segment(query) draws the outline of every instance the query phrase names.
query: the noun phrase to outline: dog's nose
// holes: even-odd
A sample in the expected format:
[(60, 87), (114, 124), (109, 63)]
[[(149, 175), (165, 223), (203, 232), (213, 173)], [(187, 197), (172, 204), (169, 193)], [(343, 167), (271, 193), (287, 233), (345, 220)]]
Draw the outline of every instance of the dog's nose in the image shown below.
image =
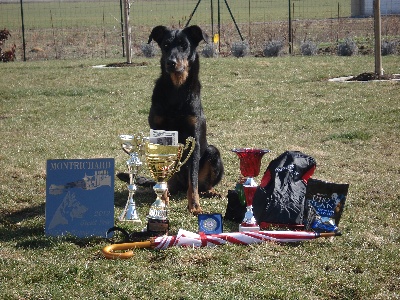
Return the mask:
[(173, 69), (171, 68), (175, 68), (176, 64), (176, 60), (174, 59), (169, 59), (167, 62), (167, 67)]

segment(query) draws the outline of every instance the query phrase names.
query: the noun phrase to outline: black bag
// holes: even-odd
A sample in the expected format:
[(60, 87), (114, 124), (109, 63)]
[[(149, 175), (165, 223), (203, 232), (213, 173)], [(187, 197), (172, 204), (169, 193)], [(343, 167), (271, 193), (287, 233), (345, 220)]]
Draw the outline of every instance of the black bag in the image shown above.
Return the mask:
[(265, 172), (260, 185), (257, 189), (253, 201), (253, 212), (256, 219), (261, 228), (265, 228), (272, 224), (299, 225), (303, 226), (309, 216), (305, 204), (306, 183), (315, 171), (316, 165), (314, 158), (297, 151), (286, 151), (277, 158), (271, 161)]
[(224, 216), (224, 220), (227, 220), (232, 221), (236, 223), (241, 223), (243, 220), (246, 210), (246, 206), (241, 202), (239, 194), (237, 190), (228, 190), (228, 197), (227, 195), (228, 201), (226, 211)]

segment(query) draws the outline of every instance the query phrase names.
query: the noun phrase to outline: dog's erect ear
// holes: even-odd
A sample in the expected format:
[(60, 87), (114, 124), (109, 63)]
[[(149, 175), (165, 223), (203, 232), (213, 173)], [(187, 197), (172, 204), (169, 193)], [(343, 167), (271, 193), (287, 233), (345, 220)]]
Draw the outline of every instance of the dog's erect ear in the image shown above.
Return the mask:
[(157, 26), (155, 27), (154, 27), (149, 37), (148, 44), (153, 40), (157, 42), (157, 43), (161, 48), (161, 43), (165, 34), (168, 30), (168, 28), (164, 26)]
[(207, 43), (208, 43), (208, 37), (206, 33), (204, 33), (200, 27), (196, 25), (192, 25), (183, 29), (183, 31), (189, 38), (195, 47), (197, 47), (199, 43), (203, 40)]

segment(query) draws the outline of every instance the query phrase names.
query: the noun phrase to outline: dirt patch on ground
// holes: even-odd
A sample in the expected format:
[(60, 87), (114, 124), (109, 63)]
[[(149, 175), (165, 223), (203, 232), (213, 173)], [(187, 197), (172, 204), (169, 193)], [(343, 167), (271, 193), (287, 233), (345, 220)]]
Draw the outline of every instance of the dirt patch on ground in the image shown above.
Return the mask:
[(121, 63), (111, 63), (104, 66), (107, 67), (115, 67), (113, 68), (122, 67), (133, 67), (142, 66), (146, 66), (149, 64), (146, 62), (133, 63), (123, 62)]
[(381, 76), (371, 72), (365, 72), (367, 73), (362, 73), (358, 75), (351, 78), (347, 79), (347, 81), (363, 81), (382, 80), (392, 80), (397, 79), (395, 80), (400, 80), (400, 74), (385, 74)]

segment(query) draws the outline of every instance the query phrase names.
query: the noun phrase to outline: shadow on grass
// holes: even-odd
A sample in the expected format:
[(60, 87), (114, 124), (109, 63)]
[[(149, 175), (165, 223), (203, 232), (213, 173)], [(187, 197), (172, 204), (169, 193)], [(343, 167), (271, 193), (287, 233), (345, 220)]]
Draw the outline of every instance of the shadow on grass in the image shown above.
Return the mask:
[[(151, 187), (137, 187), (137, 189), (134, 196), (135, 201), (142, 204), (142, 203), (149, 206), (155, 201), (156, 197), (156, 195), (154, 191)], [(114, 195), (114, 203), (115, 207), (119, 207), (121, 208), (125, 207), (126, 203), (128, 199), (128, 190), (120, 192), (115, 192)]]
[[(70, 235), (55, 237), (45, 235), (45, 203), (28, 207), (8, 213), (0, 211), (2, 218), (0, 221), (0, 242), (11, 242), (15, 241), (15, 248), (34, 249), (49, 249), (61, 243), (66, 242), (72, 243), (80, 247), (92, 246), (104, 242), (105, 237), (98, 237), (80, 238)], [(149, 206), (154, 202), (155, 194), (151, 188), (145, 188), (139, 187), (136, 197), (138, 202), (142, 203)], [(114, 192), (114, 205), (121, 208), (125, 206), (128, 195), (128, 191)]]
[[(45, 235), (44, 225), (42, 221), (34, 221), (38, 216), (44, 216), (44, 204), (39, 206), (27, 208), (8, 215), (1, 221), (0, 228), (0, 242), (11, 242), (15, 241), (15, 248), (32, 249), (47, 249), (52, 248), (57, 245), (64, 242), (69, 242), (81, 247), (93, 246), (93, 245), (98, 244), (104, 241), (104, 238), (99, 237), (81, 238), (67, 235), (60, 237), (51, 237)], [(25, 226), (20, 224), (22, 221), (28, 219), (33, 220), (33, 222)]]
[[(3, 213), (3, 217), (0, 223), (0, 242), (11, 243), (15, 242), (14, 247), (26, 249), (51, 249), (63, 243), (71, 243), (81, 247), (87, 247), (103, 243), (104, 241), (121, 240), (120, 236), (111, 237), (111, 240), (105, 237), (96, 237), (82, 238), (69, 235), (54, 237), (45, 235), (45, 203), (36, 206), (32, 206), (9, 213)], [(135, 194), (135, 200), (139, 204), (149, 208), (156, 198), (156, 194), (151, 187), (143, 187), (139, 186)], [(128, 197), (128, 190), (114, 192), (114, 206), (120, 209), (125, 207)], [(186, 205), (187, 202), (185, 193), (180, 193), (171, 197), (173, 201), (182, 202), (182, 205)], [(237, 231), (238, 224), (228, 221), (224, 221), (224, 227), (229, 231)]]
[(27, 219), (31, 219), (36, 217), (39, 216), (44, 216), (45, 212), (45, 205), (44, 203), (36, 206), (27, 207), (10, 213), (6, 213), (2, 212), (3, 221), (2, 219), (0, 222), (0, 224), (17, 224)]

